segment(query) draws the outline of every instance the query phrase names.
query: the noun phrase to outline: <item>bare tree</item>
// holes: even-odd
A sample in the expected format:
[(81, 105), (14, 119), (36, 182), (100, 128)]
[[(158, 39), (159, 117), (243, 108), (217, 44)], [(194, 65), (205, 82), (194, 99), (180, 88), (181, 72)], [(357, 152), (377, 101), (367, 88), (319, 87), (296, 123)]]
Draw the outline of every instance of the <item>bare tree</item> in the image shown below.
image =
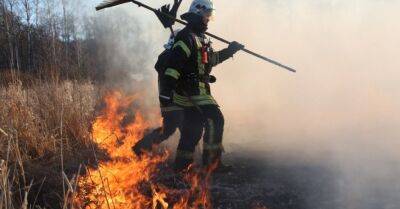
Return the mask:
[(56, 32), (57, 32), (56, 25), (56, 21), (55, 17), (53, 13), (54, 9), (54, 0), (46, 0), (46, 4), (47, 22), (49, 31), (51, 35), (51, 40), (52, 62), (52, 68), (56, 68), (55, 67), (58, 62), (57, 63), (56, 42), (56, 37), (57, 39)]
[(9, 26), (8, 30), (9, 32), (10, 41), (12, 42), (11, 46), (13, 47), (12, 51), (15, 64), (17, 71), (20, 72), (20, 61), (18, 41), (19, 37), (19, 29), (17, 23), (18, 22), (14, 20), (14, 16), (12, 15), (16, 12), (16, 8), (18, 8), (18, 1), (16, 0), (7, 0), (8, 2), (8, 9), (10, 13), (10, 16), (8, 16), (12, 18), (8, 18)]
[(5, 0), (1, 0), (2, 5), (2, 9), (4, 17), (4, 21), (8, 45), (9, 51), (9, 65), (11, 72), (12, 80), (15, 80), (15, 73), (14, 68), (15, 70), (14, 61), (14, 48), (12, 40), (11, 29), (10, 31), (11, 24), (10, 15), (7, 8)]
[(81, 2), (72, 2), (68, 0), (0, 0), (0, 54), (1, 58), (0, 63), (0, 68), (4, 68), (12, 70), (12, 76), (14, 79), (17, 71), (26, 72), (39, 72), (39, 75), (48, 76), (47, 70), (62, 74), (66, 77), (72, 76), (81, 78), (90, 75), (99, 75), (99, 77), (108, 69), (106, 59), (111, 53), (102, 53), (106, 48), (110, 48), (110, 43), (116, 40), (107, 38), (106, 34), (115, 33), (115, 27), (105, 27), (104, 24), (99, 24), (98, 21), (105, 22), (97, 17), (87, 16), (77, 13), (77, 8), (81, 6)]
[(22, 4), (24, 8), (25, 15), (25, 19), (27, 26), (27, 50), (27, 68), (29, 72), (31, 69), (31, 31), (31, 9), (31, 2), (28, 0), (22, 0)]
[(37, 27), (38, 25), (40, 16), (39, 15), (40, 5), (39, 7), (40, 3), (40, 0), (34, 0), (35, 10), (35, 26)]
[(10, 61), (10, 68), (13, 69), (14, 67), (13, 49), (12, 40), (11, 42), (10, 25), (10, 19), (7, 8), (6, 9), (6, 4), (5, 0), (1, 0), (2, 12), (4, 16), (4, 21), (6, 33), (7, 38), (10, 52), (9, 63)]

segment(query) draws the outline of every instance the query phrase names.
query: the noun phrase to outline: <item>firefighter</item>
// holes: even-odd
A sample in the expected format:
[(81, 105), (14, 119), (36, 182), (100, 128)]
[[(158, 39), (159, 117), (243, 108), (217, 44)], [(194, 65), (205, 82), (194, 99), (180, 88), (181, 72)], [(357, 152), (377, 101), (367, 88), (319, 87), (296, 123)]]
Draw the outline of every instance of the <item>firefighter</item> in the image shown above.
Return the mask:
[[(151, 151), (153, 146), (161, 143), (166, 140), (172, 135), (179, 129), (183, 120), (183, 108), (180, 107), (172, 103), (164, 103), (163, 100), (160, 100), (161, 115), (163, 119), (162, 126), (153, 130), (145, 135), (141, 140), (132, 147), (132, 149), (137, 156), (141, 156), (143, 153)], [(155, 68), (158, 74), (158, 84), (159, 92), (161, 92), (163, 88), (161, 80), (163, 76), (166, 69), (166, 64), (174, 43), (174, 36), (179, 30), (173, 32), (168, 41), (164, 46), (165, 50), (159, 55)]]
[[(163, 119), (162, 126), (153, 130), (149, 132), (131, 148), (137, 156), (141, 156), (143, 153), (151, 151), (153, 146), (161, 143), (166, 140), (172, 135), (179, 129), (183, 119), (183, 109), (173, 104), (165, 104), (160, 100), (161, 115)], [(160, 93), (162, 90), (162, 84), (161, 80), (163, 76), (166, 69), (166, 64), (171, 52), (174, 42), (175, 34), (180, 30), (173, 31), (172, 26), (174, 25), (174, 21), (162, 14), (163, 13), (173, 17), (176, 17), (177, 12), (182, 0), (174, 0), (174, 3), (171, 9), (169, 4), (163, 6), (155, 13), (164, 27), (167, 28), (171, 28), (171, 34), (167, 42), (164, 46), (165, 49), (159, 56), (155, 66), (158, 76), (158, 88)]]
[(217, 103), (211, 94), (209, 82), (211, 78), (210, 74), (213, 67), (221, 63), (231, 57), (238, 51), (245, 47), (237, 42), (232, 42), (228, 47), (216, 53), (211, 46), (211, 42), (206, 38), (204, 34), (207, 30), (209, 21), (212, 17), (214, 10), (213, 2), (210, 0), (194, 0), (191, 5), (189, 11), (180, 17), (187, 21), (188, 25), (177, 34), (175, 41), (164, 76), (162, 80), (164, 87), (160, 93), (160, 101), (164, 104), (169, 104), (174, 103), (184, 108), (184, 117), (179, 144), (175, 161), (175, 170), (181, 171), (187, 168), (193, 161), (193, 155), (196, 147), (205, 129), (203, 140), (203, 166), (217, 165), (217, 170), (223, 170), (227, 167), (221, 162), (221, 157), (223, 150), (222, 144), (224, 124), (224, 118)]

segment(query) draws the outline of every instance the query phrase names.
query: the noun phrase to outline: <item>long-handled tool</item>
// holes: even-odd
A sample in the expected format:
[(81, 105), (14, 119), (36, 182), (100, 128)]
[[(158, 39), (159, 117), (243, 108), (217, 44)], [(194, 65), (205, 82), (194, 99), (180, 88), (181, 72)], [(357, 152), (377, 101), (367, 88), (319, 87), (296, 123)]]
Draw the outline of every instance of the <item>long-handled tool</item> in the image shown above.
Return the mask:
[[(147, 9), (156, 13), (161, 13), (165, 16), (173, 20), (174, 21), (184, 25), (187, 25), (187, 23), (168, 14), (162, 12), (158, 10), (140, 2), (135, 0), (115, 0), (111, 1), (107, 1), (102, 3), (96, 7), (96, 11), (111, 7), (126, 3), (131, 2), (139, 6)], [(280, 63), (276, 61), (259, 54), (244, 48), (242, 51), (264, 60), (275, 65), (283, 68), (292, 72), (296, 72), (296, 70), (290, 67)], [(228, 44), (232, 43), (225, 39), (213, 34), (206, 32), (205, 34), (211, 37), (224, 43)]]

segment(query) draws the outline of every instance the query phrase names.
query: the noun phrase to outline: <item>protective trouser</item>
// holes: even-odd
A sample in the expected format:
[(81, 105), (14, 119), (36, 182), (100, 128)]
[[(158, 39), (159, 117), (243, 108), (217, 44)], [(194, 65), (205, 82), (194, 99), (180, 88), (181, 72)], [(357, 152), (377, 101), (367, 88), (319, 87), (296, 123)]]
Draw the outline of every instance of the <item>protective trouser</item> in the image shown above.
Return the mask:
[(175, 163), (175, 170), (180, 171), (186, 169), (189, 165), (193, 163), (193, 160), (195, 148), (202, 136), (203, 130), (205, 130), (203, 140), (204, 140), (203, 153), (203, 164), (206, 166), (219, 162), (220, 160), (223, 149), (222, 143), (224, 123), (224, 118), (221, 111), (217, 105), (203, 105), (205, 106), (188, 107), (184, 109), (184, 118), (181, 131), (181, 136), (178, 147)]
[(163, 122), (162, 127), (157, 128), (152, 131), (148, 133), (133, 147), (133, 151), (138, 155), (142, 154), (143, 151), (151, 151), (153, 145), (157, 145), (168, 139), (169, 137), (175, 133), (176, 129), (180, 129), (181, 132), (181, 126), (183, 119), (184, 114), (182, 108), (181, 110), (163, 111), (162, 112)]

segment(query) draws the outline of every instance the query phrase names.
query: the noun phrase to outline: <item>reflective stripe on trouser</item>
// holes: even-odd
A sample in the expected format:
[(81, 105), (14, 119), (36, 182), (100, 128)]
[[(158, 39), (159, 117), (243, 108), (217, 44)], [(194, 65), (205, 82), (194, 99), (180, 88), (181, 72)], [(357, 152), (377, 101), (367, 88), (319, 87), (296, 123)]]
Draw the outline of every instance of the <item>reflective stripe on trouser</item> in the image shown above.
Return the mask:
[(212, 165), (215, 163), (219, 162), (219, 161), (224, 150), (222, 143), (216, 144), (210, 144), (204, 143), (203, 146), (203, 165), (207, 166)]
[(189, 151), (178, 150), (176, 156), (178, 157), (176, 158), (181, 158), (189, 160), (193, 160), (194, 157), (194, 153)]
[[(218, 106), (214, 105), (205, 105), (199, 107), (201, 111), (193, 107), (185, 108), (184, 113), (184, 120), (183, 120), (181, 136), (178, 147), (178, 152), (183, 151), (193, 153), (195, 150), (195, 148), (201, 138), (203, 131), (205, 125), (205, 130), (204, 139), (205, 143), (211, 145), (217, 145), (217, 144), (221, 147), (223, 133), (224, 119), (222, 114)], [(210, 150), (204, 150), (203, 161), (207, 164), (211, 163), (222, 156), (220, 154), (222, 150), (220, 148), (218, 152), (212, 152), (218, 154), (211, 156), (209, 151)], [(209, 158), (210, 155), (212, 158)]]
[(223, 147), (222, 143), (209, 144), (205, 142), (203, 144), (203, 150), (207, 150), (212, 151), (220, 150), (224, 151), (224, 147)]
[(220, 160), (223, 151), (223, 147), (222, 143), (223, 135), (224, 120), (223, 116), (221, 112), (218, 107), (218, 109), (211, 111), (214, 113), (210, 116), (212, 117), (207, 117), (207, 120), (205, 124), (205, 130), (203, 148), (203, 164), (207, 166), (212, 164)]

